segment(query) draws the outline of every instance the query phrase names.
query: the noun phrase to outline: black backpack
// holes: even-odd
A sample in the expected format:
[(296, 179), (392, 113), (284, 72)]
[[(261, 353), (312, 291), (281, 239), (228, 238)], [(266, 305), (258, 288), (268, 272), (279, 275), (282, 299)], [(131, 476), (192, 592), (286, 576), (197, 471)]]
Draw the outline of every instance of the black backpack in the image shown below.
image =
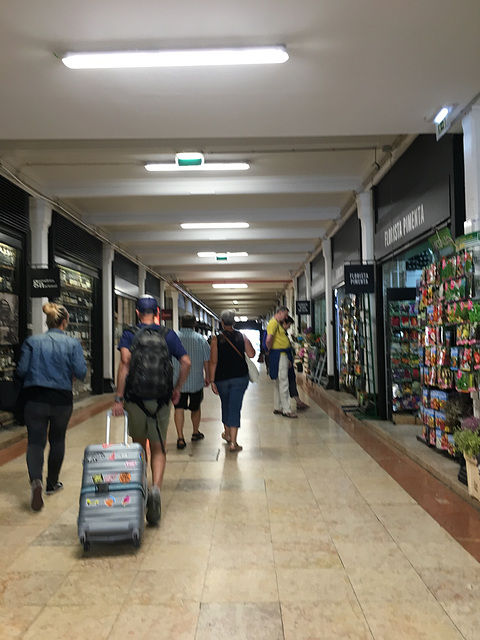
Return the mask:
[(135, 401), (140, 400), (155, 399), (167, 403), (170, 399), (173, 389), (173, 368), (166, 338), (169, 329), (163, 326), (157, 328), (132, 326), (128, 328), (134, 335), (130, 348), (131, 358), (127, 382), (127, 397)]

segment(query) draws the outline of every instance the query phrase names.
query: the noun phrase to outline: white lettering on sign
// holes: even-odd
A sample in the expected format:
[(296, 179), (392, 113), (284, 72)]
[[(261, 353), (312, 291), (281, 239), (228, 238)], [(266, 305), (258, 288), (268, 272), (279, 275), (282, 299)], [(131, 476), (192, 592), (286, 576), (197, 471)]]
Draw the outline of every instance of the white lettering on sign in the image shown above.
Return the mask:
[(57, 282), (53, 279), (33, 279), (33, 281), (32, 285), (34, 289), (43, 289), (52, 288), (57, 286)]
[(357, 286), (361, 286), (368, 285), (369, 283), (369, 273), (367, 272), (351, 272), (350, 275), (350, 283), (353, 285)]
[(388, 247), (401, 239), (405, 236), (411, 233), (424, 224), (425, 220), (425, 216), (423, 204), (422, 204), (417, 207), (405, 215), (402, 219), (397, 221), (384, 231), (384, 246)]

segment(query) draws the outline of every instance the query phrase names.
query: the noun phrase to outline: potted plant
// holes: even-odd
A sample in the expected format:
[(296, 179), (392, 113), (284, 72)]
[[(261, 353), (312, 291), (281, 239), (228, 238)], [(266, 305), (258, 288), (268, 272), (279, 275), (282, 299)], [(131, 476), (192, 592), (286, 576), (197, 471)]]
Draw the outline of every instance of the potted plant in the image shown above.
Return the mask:
[(461, 421), (461, 427), (454, 432), (454, 439), (457, 450), (463, 453), (466, 463), (468, 487), (469, 494), (480, 501), (480, 477), (478, 469), (478, 457), (480, 454), (480, 418), (473, 416), (468, 416)]

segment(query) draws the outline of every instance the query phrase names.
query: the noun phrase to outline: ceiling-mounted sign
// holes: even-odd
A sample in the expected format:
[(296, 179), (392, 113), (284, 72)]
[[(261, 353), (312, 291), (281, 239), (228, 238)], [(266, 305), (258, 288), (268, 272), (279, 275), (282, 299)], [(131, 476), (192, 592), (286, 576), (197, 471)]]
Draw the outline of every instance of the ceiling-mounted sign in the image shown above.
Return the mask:
[(53, 268), (34, 268), (30, 270), (30, 280), (31, 284), (30, 289), (30, 297), (41, 297), (58, 298), (60, 295), (60, 274), (58, 266)]
[(305, 300), (301, 301), (296, 301), (296, 314), (299, 315), (309, 315), (310, 313), (310, 301), (308, 300)]
[(361, 264), (352, 264), (344, 266), (345, 293), (353, 294), (374, 293), (374, 264), (369, 264), (365, 265)]

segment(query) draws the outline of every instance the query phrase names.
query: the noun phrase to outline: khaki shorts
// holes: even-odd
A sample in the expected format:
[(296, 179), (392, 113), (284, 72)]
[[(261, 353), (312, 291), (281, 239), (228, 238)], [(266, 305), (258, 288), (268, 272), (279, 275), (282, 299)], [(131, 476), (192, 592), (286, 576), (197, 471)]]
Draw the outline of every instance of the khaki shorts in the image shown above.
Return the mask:
[[(128, 414), (128, 427), (129, 435), (135, 440), (143, 440), (147, 439), (153, 442), (160, 442), (160, 440), (156, 425), (155, 419), (148, 417), (137, 404), (129, 402), (125, 402), (125, 409)], [(157, 411), (158, 427), (163, 442), (166, 443), (167, 431), (170, 417), (171, 402), (163, 406)], [(156, 400), (145, 401), (145, 407), (152, 413), (155, 411), (157, 404)]]

